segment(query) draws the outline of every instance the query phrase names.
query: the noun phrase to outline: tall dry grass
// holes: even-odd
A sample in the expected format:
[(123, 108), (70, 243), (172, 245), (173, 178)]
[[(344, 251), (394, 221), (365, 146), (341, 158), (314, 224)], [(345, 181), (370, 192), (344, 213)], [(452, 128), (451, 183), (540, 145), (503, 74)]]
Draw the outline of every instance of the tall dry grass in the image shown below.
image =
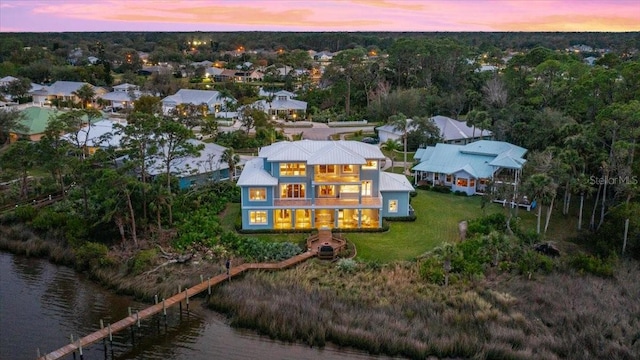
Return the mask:
[(489, 359), (520, 359), (601, 358), (632, 359), (640, 357), (640, 285), (632, 280), (640, 274), (637, 263), (623, 265), (613, 280), (573, 274), (554, 274), (530, 279), (509, 275), (494, 280), (444, 287), (426, 284), (419, 280), (416, 263), (386, 265), (380, 271), (362, 266), (354, 273), (343, 273), (335, 265), (313, 261), (284, 272), (247, 274), (243, 279), (220, 286), (210, 300), (210, 307), (229, 313), (233, 325), (255, 329), (264, 334), (286, 341), (298, 341), (320, 346), (328, 342), (363, 349), (375, 354), (380, 353), (417, 358), (432, 356), (440, 358), (454, 357)]

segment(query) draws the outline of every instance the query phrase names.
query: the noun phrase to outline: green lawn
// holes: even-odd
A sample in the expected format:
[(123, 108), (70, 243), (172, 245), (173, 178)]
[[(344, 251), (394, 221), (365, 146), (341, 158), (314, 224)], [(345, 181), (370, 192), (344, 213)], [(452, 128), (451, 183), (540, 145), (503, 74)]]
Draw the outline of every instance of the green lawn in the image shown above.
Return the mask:
[[(418, 190), (418, 195), (412, 199), (412, 205), (416, 212), (417, 218), (415, 222), (390, 222), (390, 230), (385, 233), (361, 233), (351, 234), (347, 237), (355, 244), (358, 252), (358, 258), (386, 262), (396, 260), (410, 260), (446, 241), (455, 241), (459, 238), (458, 233), (458, 223), (463, 220), (479, 217), (483, 214), (480, 197), (465, 197), (428, 191)], [(499, 211), (499, 207), (490, 206), (484, 211), (487, 215), (492, 212)]]
[[(356, 245), (359, 260), (386, 262), (398, 260), (411, 260), (445, 242), (459, 241), (458, 223), (463, 220), (467, 220), (497, 212), (506, 212), (502, 205), (491, 203), (481, 210), (481, 197), (477, 196), (468, 197), (445, 194), (430, 191), (418, 190), (418, 195), (412, 199), (412, 205), (416, 212), (417, 218), (416, 222), (390, 222), (390, 231), (382, 233), (346, 233), (347, 239)], [(577, 222), (577, 198), (572, 207), (572, 214), (566, 217), (556, 208), (553, 214), (548, 231), (547, 240), (565, 240), (574, 236)], [(270, 241), (287, 241), (299, 243), (304, 239), (305, 234), (251, 234), (246, 237), (254, 237)], [(521, 208), (518, 212), (517, 217), (523, 229), (527, 230), (536, 228), (536, 211), (529, 212)], [(240, 211), (240, 204), (230, 204), (221, 220), (224, 227), (231, 230), (234, 222)], [(590, 209), (585, 208), (584, 221), (588, 222), (588, 216)], [(545, 208), (543, 212), (542, 226), (544, 227)]]

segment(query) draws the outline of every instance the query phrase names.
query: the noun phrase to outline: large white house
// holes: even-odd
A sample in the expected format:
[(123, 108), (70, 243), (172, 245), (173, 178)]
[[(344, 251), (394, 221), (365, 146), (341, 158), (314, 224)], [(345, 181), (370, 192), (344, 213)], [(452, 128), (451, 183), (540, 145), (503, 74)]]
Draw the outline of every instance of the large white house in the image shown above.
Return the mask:
[[(480, 140), (489, 140), (493, 138), (492, 131), (467, 126), (465, 122), (457, 120), (444, 116), (438, 115), (428, 119), (435, 124), (440, 131), (440, 136), (444, 143), (455, 144), (465, 144)], [(381, 143), (385, 142), (390, 139), (402, 141), (402, 131), (395, 129), (392, 125), (388, 124), (376, 128)], [(412, 119), (408, 119), (410, 124)]]
[(162, 108), (164, 113), (167, 114), (181, 104), (206, 105), (210, 113), (216, 113), (222, 110), (226, 110), (227, 103), (234, 103), (236, 100), (230, 97), (223, 97), (218, 91), (210, 90), (181, 89), (173, 95), (168, 96), (162, 99)]
[(267, 98), (255, 102), (254, 106), (261, 109), (274, 119), (277, 118), (292, 120), (301, 120), (306, 118), (307, 102), (294, 99), (296, 95), (293, 93), (285, 90), (281, 90), (276, 92), (266, 92), (261, 89), (260, 95)]

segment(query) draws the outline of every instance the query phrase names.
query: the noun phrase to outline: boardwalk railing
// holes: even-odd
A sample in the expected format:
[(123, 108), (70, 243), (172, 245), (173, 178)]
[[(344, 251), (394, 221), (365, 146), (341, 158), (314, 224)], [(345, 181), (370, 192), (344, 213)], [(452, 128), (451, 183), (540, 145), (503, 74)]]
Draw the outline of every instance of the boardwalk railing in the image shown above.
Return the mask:
[(277, 263), (247, 263), (237, 266), (231, 267), (228, 274), (221, 274), (206, 280), (173, 296), (147, 308), (129, 316), (119, 321), (64, 346), (43, 356), (38, 358), (38, 360), (53, 360), (60, 359), (79, 350), (108, 337), (112, 334), (120, 331), (136, 324), (142, 320), (164, 311), (165, 309), (180, 303), (184, 300), (188, 303), (188, 299), (201, 293), (207, 290), (210, 292), (211, 287), (251, 269), (258, 270), (278, 270), (287, 268), (302, 262), (317, 255), (316, 251), (310, 250), (308, 251)]

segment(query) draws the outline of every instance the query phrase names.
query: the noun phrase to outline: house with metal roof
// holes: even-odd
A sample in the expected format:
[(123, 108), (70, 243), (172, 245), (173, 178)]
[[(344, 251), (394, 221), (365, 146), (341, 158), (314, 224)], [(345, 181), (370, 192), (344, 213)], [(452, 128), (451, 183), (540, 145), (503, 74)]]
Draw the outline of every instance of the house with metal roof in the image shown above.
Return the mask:
[[(205, 143), (198, 140), (192, 139), (188, 141), (195, 146), (202, 146), (198, 155), (181, 157), (173, 160), (170, 165), (170, 171), (172, 175), (178, 178), (178, 184), (180, 189), (187, 189), (187, 188), (212, 182), (228, 180), (238, 177), (247, 160), (245, 156), (240, 156), (240, 162), (236, 164), (234, 171), (230, 171), (228, 162), (223, 160), (223, 153), (228, 148), (212, 143)], [(152, 178), (166, 173), (166, 164), (163, 159), (166, 158), (161, 154), (151, 157), (147, 166), (147, 171)], [(166, 149), (161, 149), (158, 151), (166, 153)]]
[(491, 181), (518, 184), (523, 165), (527, 161), (523, 158), (527, 150), (521, 147), (500, 141), (481, 140), (464, 145), (444, 144), (440, 143), (417, 151), (414, 157), (418, 164), (411, 169), (415, 172), (415, 180), (416, 184), (424, 183), (450, 187), (452, 191), (460, 191), (470, 195), (484, 192), (487, 188), (487, 184)]
[(380, 163), (385, 157), (377, 146), (355, 141), (324, 141), (303, 140), (278, 142), (260, 149), (257, 157), (247, 162), (237, 183), (241, 190), (242, 228), (247, 230), (268, 229), (308, 229), (325, 227), (338, 229), (381, 228), (383, 218), (408, 216), (413, 214), (409, 201), (413, 185), (402, 175), (387, 173), (380, 170)]
[(34, 90), (30, 92), (33, 98), (33, 103), (42, 106), (46, 104), (51, 104), (53, 100), (68, 101), (75, 103), (79, 102), (80, 100), (75, 94), (82, 86), (87, 85), (91, 86), (93, 89), (96, 97), (107, 93), (107, 90), (101, 87), (94, 86), (85, 82), (63, 81), (58, 81), (48, 86), (43, 86), (42, 88)]
[(208, 90), (181, 89), (173, 95), (168, 96), (161, 100), (164, 114), (169, 113), (179, 105), (184, 104), (190, 104), (199, 106), (204, 104), (206, 105), (210, 113), (216, 113), (224, 109), (227, 103), (236, 101), (235, 99), (222, 96), (219, 91)]
[(123, 135), (121, 129), (115, 124), (119, 124), (122, 128), (126, 126), (127, 122), (123, 120), (117, 121), (106, 119), (102, 119), (92, 123), (86, 124), (78, 130), (62, 135), (61, 139), (65, 140), (85, 150), (85, 154), (93, 154), (99, 149), (106, 149), (110, 148), (117, 149), (121, 149), (121, 142)]
[(57, 109), (32, 106), (21, 110), (23, 117), (19, 122), (21, 126), (19, 129), (11, 129), (9, 133), (10, 142), (14, 142), (20, 139), (26, 139), (32, 141), (39, 141), (44, 135), (46, 129), (51, 119), (61, 113)]
[(109, 103), (109, 107), (113, 110), (130, 108), (133, 106), (133, 102), (143, 95), (138, 86), (132, 84), (124, 83), (113, 87), (113, 91), (99, 96), (97, 97)]
[[(493, 138), (492, 131), (467, 126), (465, 122), (453, 119), (445, 116), (438, 115), (430, 118), (429, 121), (433, 122), (438, 127), (442, 141), (449, 144), (465, 144), (479, 140), (489, 140)], [(385, 142), (389, 139), (402, 141), (402, 131), (395, 129), (392, 125), (388, 124), (376, 128), (377, 133), (381, 143)], [(408, 119), (408, 123), (412, 123), (412, 119)]]
[(285, 119), (294, 121), (298, 120), (302, 120), (306, 118), (307, 102), (295, 99), (295, 94), (286, 90), (282, 90), (275, 92), (266, 92), (261, 90), (261, 95), (267, 98), (257, 101), (252, 105), (262, 110), (273, 119)]

